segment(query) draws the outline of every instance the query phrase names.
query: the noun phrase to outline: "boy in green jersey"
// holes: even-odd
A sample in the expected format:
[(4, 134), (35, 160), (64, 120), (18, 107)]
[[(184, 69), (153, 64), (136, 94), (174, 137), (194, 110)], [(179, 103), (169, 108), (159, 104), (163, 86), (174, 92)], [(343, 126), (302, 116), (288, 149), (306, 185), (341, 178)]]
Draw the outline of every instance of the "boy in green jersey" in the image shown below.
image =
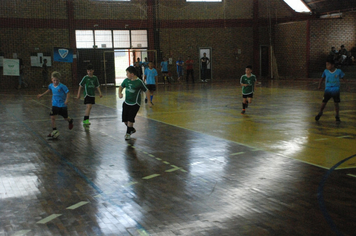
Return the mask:
[(257, 81), (256, 76), (252, 74), (252, 66), (247, 66), (245, 70), (246, 75), (241, 76), (240, 81), (240, 83), (242, 87), (243, 101), (242, 103), (243, 109), (241, 113), (241, 114), (245, 114), (246, 108), (248, 107), (248, 103), (251, 103), (252, 101), (255, 85)]
[[(146, 96), (149, 96), (149, 91), (145, 84), (144, 84), (142, 80), (138, 79), (138, 73), (135, 67), (131, 66), (126, 69), (126, 73), (127, 77), (122, 83), (119, 88), (119, 98), (123, 97), (122, 91), (125, 87), (125, 100), (123, 104), (122, 117), (122, 122), (124, 122), (127, 127), (127, 131), (125, 136), (125, 140), (131, 140), (131, 134), (135, 133), (136, 131), (133, 125), (135, 122), (135, 118), (139, 110), (141, 103), (141, 91), (146, 92)], [(147, 102), (150, 108), (152, 106), (151, 101), (149, 99)]]
[(77, 95), (77, 99), (81, 98), (80, 97), (81, 89), (84, 88), (84, 103), (86, 106), (85, 115), (83, 121), (83, 125), (90, 125), (89, 118), (90, 112), (92, 108), (92, 105), (95, 104), (95, 89), (97, 89), (99, 93), (101, 99), (102, 95), (99, 85), (100, 86), (98, 79), (94, 74), (93, 76), (94, 70), (93, 66), (90, 63), (87, 67), (87, 75), (83, 77), (83, 78), (79, 84), (78, 94)]

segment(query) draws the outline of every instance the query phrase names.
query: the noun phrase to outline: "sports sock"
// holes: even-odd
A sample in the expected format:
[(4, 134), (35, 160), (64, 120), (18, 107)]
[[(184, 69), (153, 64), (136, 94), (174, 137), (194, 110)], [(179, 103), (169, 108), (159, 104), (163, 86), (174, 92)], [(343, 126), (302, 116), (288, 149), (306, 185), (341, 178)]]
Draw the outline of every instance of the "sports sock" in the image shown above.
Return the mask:
[(84, 116), (84, 120), (89, 120), (89, 116)]
[(130, 132), (133, 131), (133, 127), (127, 127), (127, 134), (128, 134), (132, 133)]
[(246, 107), (246, 104), (244, 103), (242, 103), (243, 107), (244, 111)]
[(150, 100), (152, 103), (153, 97), (153, 95), (150, 96)]
[(57, 130), (56, 126), (54, 129), (53, 127), (53, 130)]

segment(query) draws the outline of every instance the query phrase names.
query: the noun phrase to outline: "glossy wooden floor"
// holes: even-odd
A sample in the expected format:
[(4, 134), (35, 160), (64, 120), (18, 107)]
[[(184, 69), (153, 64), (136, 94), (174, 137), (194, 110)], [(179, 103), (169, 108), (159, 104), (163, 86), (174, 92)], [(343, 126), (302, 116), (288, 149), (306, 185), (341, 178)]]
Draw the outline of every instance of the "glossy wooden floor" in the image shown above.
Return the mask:
[[(81, 125), (85, 107), (82, 101), (72, 99), (69, 108), (70, 116), (76, 120), (74, 130), (68, 130), (67, 123), (58, 117), (57, 125), (61, 135), (57, 140), (47, 140), (46, 136), (51, 131), (48, 113), (51, 105), (49, 95), (37, 101), (36, 96), (42, 89), (1, 92), (0, 97), (0, 150), (1, 154), (0, 185), (0, 235), (163, 235), (338, 235), (355, 235), (356, 223), (356, 158), (351, 157), (356, 153), (356, 97), (355, 84), (348, 85), (348, 92), (342, 92), (341, 123), (337, 125), (334, 118), (333, 103), (329, 104), (319, 122), (315, 122), (314, 117), (318, 112), (323, 92), (316, 91), (317, 81), (275, 82), (268, 81), (258, 87), (253, 101), (245, 115), (241, 115), (241, 89), (236, 82), (160, 86), (152, 109), (142, 106), (135, 125), (137, 132), (130, 141), (123, 140), (126, 129), (121, 122), (121, 111), (122, 101), (117, 97), (118, 88), (102, 88), (104, 97), (92, 108), (90, 129), (84, 129)], [(344, 163), (338, 163), (349, 157)]]

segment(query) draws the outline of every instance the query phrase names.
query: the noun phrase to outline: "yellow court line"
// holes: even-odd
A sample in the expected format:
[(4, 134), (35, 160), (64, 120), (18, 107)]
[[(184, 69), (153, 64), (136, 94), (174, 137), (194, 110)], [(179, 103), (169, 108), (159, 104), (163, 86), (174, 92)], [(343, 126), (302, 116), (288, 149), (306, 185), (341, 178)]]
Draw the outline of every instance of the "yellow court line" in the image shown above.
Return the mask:
[(62, 215), (63, 214), (53, 214), (37, 222), (37, 224), (45, 224), (54, 219)]
[(246, 153), (244, 152), (237, 152), (239, 153), (233, 153), (229, 155), (231, 156), (240, 155)]
[(144, 179), (145, 179), (145, 180), (154, 178), (160, 176), (160, 174), (154, 174), (141, 178)]
[(89, 203), (88, 201), (82, 201), (78, 203), (71, 206), (65, 209), (72, 210), (73, 210), (82, 206)]
[(350, 174), (348, 174), (348, 176), (355, 177), (356, 179), (356, 175)]

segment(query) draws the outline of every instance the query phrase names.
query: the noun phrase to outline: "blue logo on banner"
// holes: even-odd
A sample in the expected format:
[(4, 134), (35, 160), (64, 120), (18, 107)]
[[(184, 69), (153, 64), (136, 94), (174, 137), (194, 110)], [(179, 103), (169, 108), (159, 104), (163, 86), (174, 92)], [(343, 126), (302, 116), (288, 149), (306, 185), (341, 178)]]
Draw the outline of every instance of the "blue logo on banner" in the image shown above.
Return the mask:
[(73, 63), (73, 51), (72, 49), (62, 48), (55, 47), (54, 50), (54, 61), (65, 62)]

